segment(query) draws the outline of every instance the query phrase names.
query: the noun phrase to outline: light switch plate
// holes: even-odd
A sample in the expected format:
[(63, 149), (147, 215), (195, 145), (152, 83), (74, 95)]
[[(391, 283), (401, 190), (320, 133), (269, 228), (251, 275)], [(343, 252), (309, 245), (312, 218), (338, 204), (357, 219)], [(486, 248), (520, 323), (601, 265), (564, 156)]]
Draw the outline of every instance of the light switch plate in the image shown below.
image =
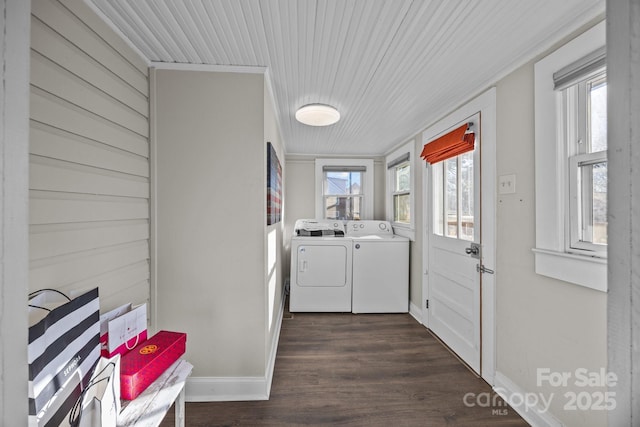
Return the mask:
[(510, 174), (508, 175), (503, 175), (499, 176), (499, 186), (498, 190), (499, 194), (512, 194), (516, 192), (516, 174)]

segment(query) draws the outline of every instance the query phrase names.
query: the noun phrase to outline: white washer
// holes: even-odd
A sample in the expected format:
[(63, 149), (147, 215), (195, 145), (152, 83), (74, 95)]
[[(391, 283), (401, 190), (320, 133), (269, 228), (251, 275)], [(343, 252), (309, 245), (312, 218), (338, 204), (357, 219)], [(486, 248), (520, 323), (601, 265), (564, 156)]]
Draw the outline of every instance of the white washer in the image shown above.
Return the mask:
[(328, 220), (297, 220), (294, 229), (294, 236), (291, 241), (291, 261), (289, 307), (290, 312), (351, 312), (352, 276), (352, 241), (344, 236), (344, 225), (342, 221)]
[(366, 221), (349, 221), (346, 226), (346, 234), (352, 241), (353, 246), (352, 289), (352, 313), (405, 313), (409, 311), (409, 239), (401, 236), (394, 235), (389, 221), (364, 220)]

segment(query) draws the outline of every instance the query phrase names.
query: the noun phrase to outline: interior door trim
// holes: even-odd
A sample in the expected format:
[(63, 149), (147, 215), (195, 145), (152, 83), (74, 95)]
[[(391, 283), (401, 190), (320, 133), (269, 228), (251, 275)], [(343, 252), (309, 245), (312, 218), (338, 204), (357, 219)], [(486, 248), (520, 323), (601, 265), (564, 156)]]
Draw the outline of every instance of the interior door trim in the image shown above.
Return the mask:
[[(471, 115), (481, 112), (481, 151), (480, 155), (481, 163), (481, 196), (480, 205), (482, 222), (480, 231), (482, 242), (483, 265), (489, 269), (496, 270), (496, 158), (496, 88), (492, 87), (425, 130), (422, 139), (424, 143)], [(480, 307), (481, 377), (491, 385), (495, 385), (496, 359), (496, 309), (495, 274), (482, 274), (481, 279)], [(425, 302), (429, 299), (428, 266), (429, 256), (429, 240), (432, 226), (429, 222), (429, 213), (431, 208), (429, 175), (427, 167), (423, 162), (423, 184), (422, 188), (423, 212), (423, 242), (422, 311), (422, 323), (428, 328), (428, 313)]]

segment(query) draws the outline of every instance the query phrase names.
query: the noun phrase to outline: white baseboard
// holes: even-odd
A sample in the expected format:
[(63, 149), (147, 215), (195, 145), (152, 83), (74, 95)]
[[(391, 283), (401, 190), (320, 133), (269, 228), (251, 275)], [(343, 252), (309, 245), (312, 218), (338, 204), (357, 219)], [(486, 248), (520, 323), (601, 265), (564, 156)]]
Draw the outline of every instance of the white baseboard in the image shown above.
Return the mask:
[(527, 422), (534, 427), (561, 427), (564, 425), (549, 412), (544, 410), (540, 404), (535, 407), (527, 406), (523, 404), (519, 406), (514, 406), (514, 402), (520, 403), (524, 399), (520, 398), (524, 396), (528, 393), (519, 387), (510, 379), (500, 372), (495, 372), (495, 380), (494, 391), (499, 395)]
[(416, 305), (412, 302), (410, 302), (410, 307), (409, 314), (413, 317), (421, 324), (423, 324), (423, 318), (422, 320), (423, 315), (422, 310), (419, 306)]
[(261, 400), (268, 400), (267, 380), (266, 377), (192, 377), (187, 379), (185, 393), (185, 401), (190, 402), (238, 401)]
[(282, 296), (279, 311), (277, 317), (277, 322), (275, 326), (275, 333), (271, 345), (269, 356), (267, 361), (266, 376), (266, 395), (268, 400), (270, 394), (273, 376), (275, 365), (280, 334), (282, 325), (286, 295), (286, 293), (283, 288)]
[(284, 311), (284, 291), (283, 297), (277, 318), (276, 332), (272, 341), (264, 377), (191, 377), (187, 379), (185, 391), (185, 400), (189, 402), (237, 401), (268, 400), (270, 393), (280, 333)]

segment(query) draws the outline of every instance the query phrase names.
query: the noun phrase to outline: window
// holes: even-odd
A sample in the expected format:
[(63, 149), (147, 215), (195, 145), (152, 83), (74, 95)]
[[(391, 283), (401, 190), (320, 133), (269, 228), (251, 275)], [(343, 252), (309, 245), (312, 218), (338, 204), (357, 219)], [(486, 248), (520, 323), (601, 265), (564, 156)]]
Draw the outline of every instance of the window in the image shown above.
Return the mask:
[(352, 220), (358, 220), (362, 219), (361, 215), (363, 194), (362, 190), (362, 178), (365, 171), (353, 168), (336, 170), (328, 167), (323, 170), (323, 217), (327, 219)]
[(606, 195), (607, 169), (606, 114), (605, 23), (602, 22), (539, 61), (534, 65), (535, 105), (535, 163), (536, 225), (535, 270), (539, 274), (602, 291), (607, 290), (607, 242)]
[(373, 161), (364, 159), (316, 159), (316, 217), (325, 219), (354, 220), (369, 219), (373, 218)]
[(569, 194), (568, 203), (569, 237), (566, 248), (570, 252), (606, 257), (607, 231), (607, 91), (606, 73), (602, 70), (592, 77), (585, 78), (563, 90), (563, 97), (565, 108), (564, 121), (567, 127), (566, 138), (569, 163)]
[(479, 198), (476, 194), (476, 187), (474, 164), (474, 151), (476, 151), (476, 136), (474, 123), (480, 123), (480, 116), (478, 112), (439, 137), (430, 140), (424, 145), (421, 156), (431, 167), (432, 189), (432, 230), (435, 235), (469, 241), (479, 240), (476, 229), (476, 213), (474, 207)]
[(411, 224), (410, 199), (410, 164), (408, 160), (401, 164), (393, 167), (391, 172), (393, 181), (392, 194), (393, 204), (392, 202), (393, 216), (393, 222), (403, 224)]
[(474, 153), (471, 151), (432, 165), (432, 173), (434, 189), (433, 216), (434, 222), (433, 226), (434, 234), (463, 240), (474, 241), (475, 237), (474, 212)]
[(386, 203), (387, 209), (387, 220), (391, 222), (395, 233), (406, 237), (412, 240), (415, 240), (414, 199), (413, 191), (414, 183), (414, 172), (412, 158), (412, 153), (415, 148), (415, 140), (412, 140), (407, 143), (397, 150), (386, 156), (387, 182), (387, 199)]

